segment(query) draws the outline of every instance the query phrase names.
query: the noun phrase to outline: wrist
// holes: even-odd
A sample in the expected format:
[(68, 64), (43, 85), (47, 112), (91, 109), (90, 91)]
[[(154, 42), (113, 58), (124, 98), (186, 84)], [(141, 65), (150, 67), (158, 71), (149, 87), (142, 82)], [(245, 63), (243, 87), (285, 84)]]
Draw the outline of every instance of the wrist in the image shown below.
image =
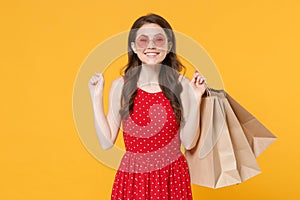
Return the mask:
[(93, 106), (98, 106), (102, 104), (102, 95), (93, 95), (92, 100)]

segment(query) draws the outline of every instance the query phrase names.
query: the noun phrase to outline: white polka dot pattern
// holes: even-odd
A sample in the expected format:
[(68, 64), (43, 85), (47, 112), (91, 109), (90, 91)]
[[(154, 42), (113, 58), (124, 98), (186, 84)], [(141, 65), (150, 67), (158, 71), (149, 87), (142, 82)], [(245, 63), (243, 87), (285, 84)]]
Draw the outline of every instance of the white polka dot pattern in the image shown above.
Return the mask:
[(124, 142), (125, 144), (126, 152), (121, 161), (120, 166), (116, 174), (112, 190), (111, 200), (155, 200), (162, 199), (168, 200), (172, 199), (177, 200), (192, 200), (192, 195), (190, 183), (190, 179), (187, 162), (180, 150), (179, 125), (176, 123), (176, 119), (169, 101), (163, 94), (163, 92), (149, 93), (138, 88), (138, 92), (134, 102), (134, 108), (131, 116), (127, 119), (122, 121)]

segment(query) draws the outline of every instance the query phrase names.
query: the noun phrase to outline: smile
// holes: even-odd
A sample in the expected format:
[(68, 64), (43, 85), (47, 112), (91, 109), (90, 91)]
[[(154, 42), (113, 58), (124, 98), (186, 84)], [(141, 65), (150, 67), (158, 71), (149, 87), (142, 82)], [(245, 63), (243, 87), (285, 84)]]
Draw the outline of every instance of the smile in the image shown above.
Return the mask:
[(155, 57), (161, 53), (159, 52), (148, 52), (144, 53), (147, 57)]

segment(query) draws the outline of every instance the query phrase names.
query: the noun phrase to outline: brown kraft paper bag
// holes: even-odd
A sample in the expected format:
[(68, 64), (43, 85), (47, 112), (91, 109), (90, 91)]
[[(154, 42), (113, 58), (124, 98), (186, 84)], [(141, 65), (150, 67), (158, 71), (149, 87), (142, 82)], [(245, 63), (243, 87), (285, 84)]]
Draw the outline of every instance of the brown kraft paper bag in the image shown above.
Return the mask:
[[(270, 140), (276, 137), (265, 129), (261, 123), (257, 120), (247, 111), (243, 108), (231, 97), (225, 91), (208, 88), (206, 94), (202, 98), (200, 110), (200, 136), (196, 138), (195, 145), (191, 150), (186, 150), (185, 155), (189, 166), (192, 183), (212, 188), (218, 188), (240, 183), (260, 173), (261, 171), (256, 160), (255, 150), (260, 153), (271, 143), (269, 142), (260, 142), (264, 139)], [(263, 127), (262, 132), (261, 129), (256, 130), (257, 127)], [(259, 142), (255, 141), (258, 136)]]

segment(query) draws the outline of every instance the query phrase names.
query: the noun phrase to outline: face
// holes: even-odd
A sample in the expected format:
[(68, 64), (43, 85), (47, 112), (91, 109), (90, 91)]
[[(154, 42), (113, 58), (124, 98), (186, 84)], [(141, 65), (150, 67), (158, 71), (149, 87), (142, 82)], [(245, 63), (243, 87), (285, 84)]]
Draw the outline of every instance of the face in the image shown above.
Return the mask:
[(161, 63), (169, 52), (172, 46), (172, 43), (168, 41), (167, 36), (162, 28), (158, 25), (153, 23), (148, 23), (150, 24), (144, 24), (137, 32), (135, 42), (131, 42), (131, 46), (134, 52), (142, 62), (144, 64), (157, 64)]

